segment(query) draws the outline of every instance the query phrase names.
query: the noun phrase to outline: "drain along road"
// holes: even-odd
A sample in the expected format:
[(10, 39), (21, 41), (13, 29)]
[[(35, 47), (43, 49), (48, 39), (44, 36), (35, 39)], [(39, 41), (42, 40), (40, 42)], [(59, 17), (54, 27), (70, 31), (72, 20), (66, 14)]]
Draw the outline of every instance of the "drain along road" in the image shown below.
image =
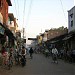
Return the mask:
[(27, 60), (27, 63), (25, 67), (21, 67), (20, 65), (16, 66), (13, 66), (11, 70), (4, 70), (3, 68), (2, 72), (4, 73), (1, 74), (1, 71), (0, 74), (1, 75), (71, 75), (75, 75), (75, 64), (71, 64), (67, 63), (62, 60), (58, 60), (58, 64), (52, 63), (52, 61), (51, 57), (47, 58), (42, 54), (33, 54), (33, 59), (30, 59), (29, 55), (26, 56)]

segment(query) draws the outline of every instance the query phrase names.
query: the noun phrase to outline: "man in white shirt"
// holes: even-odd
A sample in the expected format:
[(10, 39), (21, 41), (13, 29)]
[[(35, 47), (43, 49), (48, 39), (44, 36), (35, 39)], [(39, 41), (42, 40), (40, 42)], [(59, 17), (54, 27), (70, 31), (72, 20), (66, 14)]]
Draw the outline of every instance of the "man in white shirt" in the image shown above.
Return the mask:
[(58, 51), (56, 48), (53, 48), (52, 51), (52, 57), (54, 64), (55, 62), (58, 63), (57, 59)]
[(55, 48), (53, 48), (52, 51), (53, 54), (58, 54), (58, 50)]

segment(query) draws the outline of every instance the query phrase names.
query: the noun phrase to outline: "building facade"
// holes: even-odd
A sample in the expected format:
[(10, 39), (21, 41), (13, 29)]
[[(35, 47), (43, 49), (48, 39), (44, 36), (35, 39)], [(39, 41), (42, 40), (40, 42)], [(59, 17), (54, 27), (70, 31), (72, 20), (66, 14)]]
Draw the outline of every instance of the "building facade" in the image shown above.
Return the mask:
[(0, 44), (4, 45), (3, 46), (7, 45), (7, 43), (9, 40), (10, 39), (14, 39), (15, 38), (13, 34), (9, 28), (8, 27), (8, 10), (9, 6), (13, 6), (12, 5), (10, 0), (0, 0)]
[(3, 23), (7, 25), (8, 21), (8, 9), (9, 7), (7, 6), (12, 6), (11, 1), (9, 0), (0, 0), (0, 13), (2, 14), (3, 18)]
[(75, 32), (75, 5), (73, 8), (68, 11), (68, 32), (70, 33), (71, 32)]
[(49, 30), (47, 34), (48, 40), (52, 39), (59, 36), (66, 34), (68, 31), (68, 29), (63, 27), (58, 27), (60, 28), (55, 29), (57, 28), (51, 29)]
[(74, 50), (75, 48), (75, 6), (69, 10), (68, 13), (68, 31), (70, 38), (71, 39), (67, 40), (69, 43), (70, 50)]

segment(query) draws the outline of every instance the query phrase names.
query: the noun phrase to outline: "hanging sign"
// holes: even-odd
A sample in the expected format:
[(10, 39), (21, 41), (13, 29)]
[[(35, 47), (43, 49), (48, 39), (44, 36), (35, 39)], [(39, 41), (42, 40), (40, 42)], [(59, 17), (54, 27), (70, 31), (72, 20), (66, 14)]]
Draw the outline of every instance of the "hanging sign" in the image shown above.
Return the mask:
[(4, 24), (3, 23), (3, 17), (1, 13), (0, 14), (0, 23)]
[(4, 35), (5, 30), (0, 24), (0, 34)]

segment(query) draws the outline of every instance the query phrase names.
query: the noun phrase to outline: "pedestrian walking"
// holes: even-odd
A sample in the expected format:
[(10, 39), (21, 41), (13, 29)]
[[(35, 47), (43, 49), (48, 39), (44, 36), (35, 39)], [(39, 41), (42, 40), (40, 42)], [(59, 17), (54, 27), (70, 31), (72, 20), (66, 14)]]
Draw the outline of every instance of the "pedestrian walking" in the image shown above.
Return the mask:
[(33, 51), (32, 46), (29, 51), (31, 59), (33, 58), (32, 53), (33, 55)]
[(58, 63), (57, 59), (58, 51), (55, 47), (52, 49), (52, 58), (54, 63)]

